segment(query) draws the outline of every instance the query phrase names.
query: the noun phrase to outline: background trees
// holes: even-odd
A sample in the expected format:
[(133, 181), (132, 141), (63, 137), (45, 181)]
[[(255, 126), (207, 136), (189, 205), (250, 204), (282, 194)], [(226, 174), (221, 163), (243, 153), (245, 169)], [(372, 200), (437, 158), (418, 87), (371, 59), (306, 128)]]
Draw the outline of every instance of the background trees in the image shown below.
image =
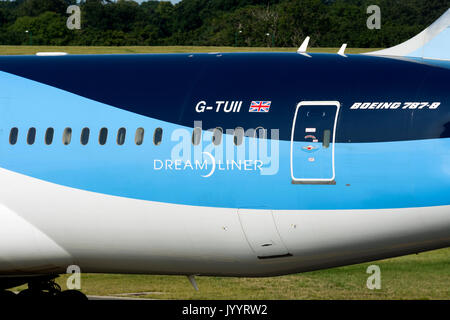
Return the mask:
[[(311, 46), (336, 47), (347, 41), (351, 47), (385, 47), (397, 44), (415, 35), (435, 20), (450, 7), (450, 0), (237, 0), (183, 0), (175, 5), (167, 1), (145, 1), (140, 4), (127, 0), (110, 1), (106, 0), (81, 0), (81, 30), (67, 30), (66, 25), (67, 15), (66, 10), (70, 4), (75, 4), (77, 0), (12, 0), (0, 2), (0, 44), (29, 44), (31, 35), (25, 31), (31, 32), (33, 44), (52, 45), (206, 45), (229, 46), (298, 46), (307, 35), (311, 35)], [(373, 3), (381, 7), (381, 30), (369, 30), (366, 26), (367, 15), (366, 8)]]

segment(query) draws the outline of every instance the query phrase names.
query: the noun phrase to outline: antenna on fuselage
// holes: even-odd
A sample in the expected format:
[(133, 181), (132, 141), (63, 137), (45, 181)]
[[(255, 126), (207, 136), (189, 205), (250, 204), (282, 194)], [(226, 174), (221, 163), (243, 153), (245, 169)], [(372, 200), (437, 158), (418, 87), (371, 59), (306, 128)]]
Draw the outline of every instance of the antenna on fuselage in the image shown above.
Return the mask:
[(307, 50), (310, 38), (311, 37), (307, 36), (297, 51), (297, 53), (304, 55), (308, 57), (312, 57), (311, 56), (307, 54)]
[(37, 51), (36, 56), (61, 56), (68, 55), (68, 53), (64, 52), (38, 52)]
[(342, 56), (345, 57), (346, 57), (345, 52), (347, 45), (345, 42), (344, 45), (343, 43), (337, 54)]
[(199, 289), (195, 279), (195, 275), (189, 275), (187, 276), (191, 284), (197, 292), (198, 290), (199, 292)]

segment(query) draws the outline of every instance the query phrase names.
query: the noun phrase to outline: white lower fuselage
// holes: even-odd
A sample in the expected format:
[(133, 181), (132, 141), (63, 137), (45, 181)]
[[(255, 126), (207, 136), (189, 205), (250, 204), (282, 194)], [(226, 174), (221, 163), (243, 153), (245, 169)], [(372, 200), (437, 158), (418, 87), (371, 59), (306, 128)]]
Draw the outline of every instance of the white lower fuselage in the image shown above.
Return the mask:
[[(237, 276), (265, 276), (292, 273), (360, 262), (449, 246), (450, 206), (372, 210), (326, 210), (322, 211), (292, 210), (260, 211), (202, 207), (169, 204), (110, 196), (57, 185), (1, 169), (0, 174), (0, 184), (3, 191), (0, 196), (0, 245), (2, 255), (0, 259), (0, 273), (4, 275), (47, 273), (63, 273), (69, 265), (77, 264), (83, 272), (122, 273), (222, 275)], [(273, 218), (273, 225), (267, 222)]]

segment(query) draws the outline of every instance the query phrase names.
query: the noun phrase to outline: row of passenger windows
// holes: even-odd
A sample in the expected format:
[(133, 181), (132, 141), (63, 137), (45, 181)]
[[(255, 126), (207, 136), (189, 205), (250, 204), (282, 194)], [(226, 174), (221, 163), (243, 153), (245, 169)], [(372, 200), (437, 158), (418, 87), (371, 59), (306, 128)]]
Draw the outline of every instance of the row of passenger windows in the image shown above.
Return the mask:
[[(233, 141), (236, 146), (241, 145), (243, 141), (246, 134), (245, 130), (241, 127), (234, 128), (234, 134)], [(266, 139), (267, 136), (265, 128), (259, 127), (251, 132), (247, 132), (247, 136), (250, 137), (258, 138), (262, 139)], [(213, 130), (212, 141), (214, 145), (218, 145), (222, 142), (223, 128), (218, 127)], [(198, 145), (201, 141), (202, 129), (198, 127), (193, 129), (192, 138), (192, 145)]]
[[(237, 127), (234, 131), (234, 144), (238, 146), (242, 144), (245, 133), (243, 127)], [(222, 139), (223, 129), (219, 127), (213, 130), (212, 141), (214, 145), (220, 145)], [(153, 143), (156, 145), (161, 145), (163, 134), (163, 128), (155, 128), (153, 135)], [(198, 127), (193, 129), (192, 138), (192, 145), (198, 145), (201, 141), (202, 129)], [(119, 146), (125, 144), (126, 132), (127, 132), (125, 128), (121, 128), (117, 130), (116, 142)], [(108, 128), (101, 128), (98, 135), (98, 141), (100, 145), (105, 145), (108, 139)], [(72, 140), (72, 129), (68, 127), (64, 129), (62, 140), (64, 145), (69, 145)], [(54, 135), (54, 129), (50, 127), (45, 131), (44, 141), (46, 145), (50, 145), (53, 143)], [(81, 132), (80, 141), (82, 145), (87, 145), (90, 137), (90, 128), (84, 127)], [(27, 136), (27, 144), (32, 145), (35, 143), (36, 137), (36, 128), (33, 127), (28, 129)], [(142, 145), (144, 138), (144, 128), (138, 128), (135, 133), (135, 145)], [(9, 143), (13, 145), (17, 144), (19, 131), (17, 127), (11, 129), (9, 137)], [(254, 131), (254, 137), (266, 138), (266, 130), (260, 127)]]
[[(64, 145), (69, 145), (72, 140), (72, 128), (66, 127), (63, 132), (62, 141)], [(89, 141), (91, 130), (87, 127), (82, 129), (80, 139), (81, 145), (87, 145)], [(108, 139), (108, 128), (101, 128), (98, 135), (98, 141), (100, 145), (105, 145)], [(119, 146), (125, 144), (126, 132), (126, 128), (121, 128), (117, 131), (116, 142)], [(54, 138), (54, 128), (47, 128), (44, 138), (45, 145), (52, 145)], [(30, 145), (35, 144), (36, 134), (36, 128), (33, 127), (28, 129), (26, 141)], [(162, 142), (163, 128), (156, 128), (153, 135), (153, 144), (158, 145)], [(10, 130), (9, 141), (11, 145), (15, 145), (17, 143), (19, 130), (16, 126)], [(135, 145), (142, 145), (144, 138), (144, 128), (138, 128), (135, 133)]]

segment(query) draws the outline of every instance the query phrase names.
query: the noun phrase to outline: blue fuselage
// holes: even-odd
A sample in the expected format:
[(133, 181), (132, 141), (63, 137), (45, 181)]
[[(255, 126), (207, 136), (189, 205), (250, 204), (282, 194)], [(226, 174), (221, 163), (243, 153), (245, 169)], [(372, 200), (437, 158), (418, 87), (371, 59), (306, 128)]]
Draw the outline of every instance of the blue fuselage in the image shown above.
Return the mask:
[[(109, 195), (168, 203), (210, 207), (287, 210), (358, 209), (403, 208), (450, 205), (450, 63), (350, 55), (314, 54), (310, 57), (287, 53), (251, 53), (245, 54), (200, 54), (33, 57), (0, 57), (0, 166), (5, 169), (57, 184)], [(252, 102), (270, 102), (270, 107), (260, 112), (249, 112)], [(199, 143), (194, 143), (193, 127), (202, 127)], [(339, 108), (319, 107), (323, 101), (339, 102)], [(89, 128), (89, 140), (84, 146), (81, 137), (83, 128)], [(54, 128), (51, 144), (45, 143), (47, 128)], [(241, 144), (235, 142), (237, 127), (244, 130)], [(17, 142), (11, 144), (11, 128), (18, 128)], [(220, 142), (213, 143), (215, 128), (221, 128)], [(31, 127), (36, 129), (34, 142), (28, 141)], [(313, 102), (308, 109), (298, 106), (303, 101)], [(138, 145), (138, 132), (144, 129), (143, 142)], [(106, 141), (99, 135), (102, 128), (107, 128)], [(70, 128), (70, 142), (64, 137), (66, 128)]]

